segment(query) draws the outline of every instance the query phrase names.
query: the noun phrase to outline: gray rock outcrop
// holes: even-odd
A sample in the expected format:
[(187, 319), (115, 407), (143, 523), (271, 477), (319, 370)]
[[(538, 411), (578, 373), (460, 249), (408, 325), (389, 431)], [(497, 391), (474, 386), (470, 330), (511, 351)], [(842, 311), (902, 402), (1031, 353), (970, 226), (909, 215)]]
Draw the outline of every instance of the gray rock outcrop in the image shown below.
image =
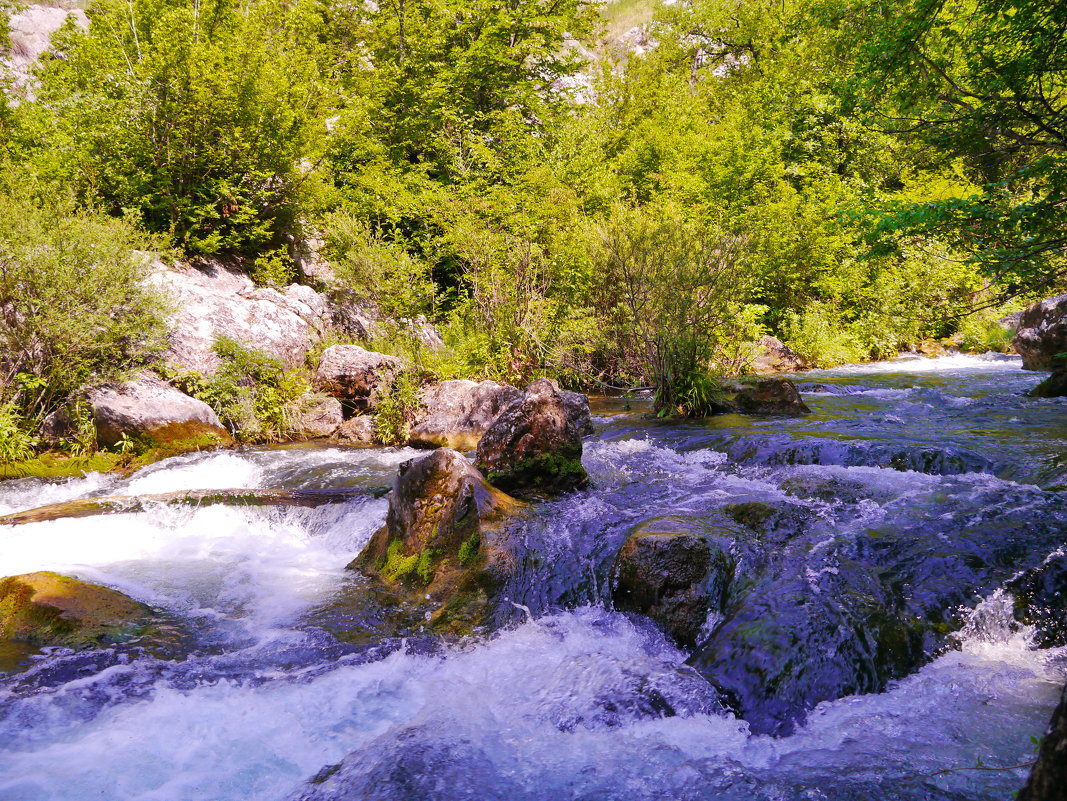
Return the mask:
[(503, 409), (522, 397), (523, 392), (511, 386), (491, 381), (449, 380), (428, 387), (421, 392), (423, 408), (409, 434), (409, 444), (418, 447), (446, 447), (460, 451), (473, 450)]
[(217, 337), (225, 336), (280, 359), (287, 368), (302, 366), (308, 353), (332, 327), (332, 313), (326, 297), (307, 286), (293, 284), (281, 291), (273, 288), (256, 288), (246, 273), (218, 263), (169, 267), (156, 261), (150, 281), (170, 298), (174, 313), (168, 323), (168, 347), (164, 357), (172, 366), (205, 374), (213, 374), (220, 362), (212, 347)]
[(582, 436), (592, 430), (587, 398), (583, 395), (561, 391), (556, 383), (548, 379), (539, 379), (530, 384), (524, 393), (500, 413), (478, 443), (476, 464), (493, 485), (513, 494), (546, 493), (552, 494), (586, 486), (588, 476), (582, 464)]
[(374, 403), (380, 389), (387, 385), (404, 368), (404, 362), (396, 357), (368, 350), (355, 345), (334, 345), (323, 352), (314, 379), (315, 389), (345, 401), (350, 401), (363, 408)]
[(1035, 370), (1053, 370), (1059, 365), (1052, 359), (1058, 354), (1067, 352), (1067, 294), (1044, 300), (1026, 309), (1021, 315), (1013, 342), (1014, 347), (1022, 358), (1024, 369)]
[(358, 415), (344, 421), (336, 433), (337, 438), (343, 442), (358, 445), (370, 446), (376, 443), (375, 434), (376, 428), (373, 418), (368, 415)]

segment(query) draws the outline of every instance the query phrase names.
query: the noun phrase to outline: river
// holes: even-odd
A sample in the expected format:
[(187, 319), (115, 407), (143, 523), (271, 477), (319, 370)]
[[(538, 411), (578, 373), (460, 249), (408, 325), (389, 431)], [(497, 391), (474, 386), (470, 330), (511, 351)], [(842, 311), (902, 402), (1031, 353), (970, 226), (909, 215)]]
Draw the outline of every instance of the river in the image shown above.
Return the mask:
[[(1009, 579), (1067, 558), (1067, 399), (1029, 399), (1022, 394), (1041, 379), (1008, 356), (957, 356), (812, 371), (795, 377), (813, 414), (800, 418), (719, 417), (685, 424), (647, 420), (640, 403), (598, 400), (584, 458), (592, 488), (542, 505), (514, 531), (529, 555), (510, 586), (499, 632), (450, 644), (392, 622), (362, 579), (343, 569), (385, 519), (383, 491), (412, 449), (275, 448), (188, 455), (153, 465), (128, 478), (94, 475), (58, 484), (27, 480), (0, 484), (0, 515), (78, 497), (194, 489), (267, 487), (364, 489), (353, 502), (314, 509), (175, 508), (0, 528), (0, 576), (50, 569), (114, 587), (171, 615), (186, 633), (170, 652), (129, 644), (86, 654), (60, 650), (0, 657), (0, 781), (2, 801), (280, 801), (292, 799), (683, 801), (694, 800), (1006, 799), (1022, 785), (1040, 735), (1067, 676), (1067, 650), (1048, 632), (1014, 621)], [(612, 610), (612, 560), (633, 527), (666, 516), (706, 533), (730, 562), (733, 577), (691, 653), (677, 648), (648, 621)], [(762, 510), (754, 523), (736, 510)]]

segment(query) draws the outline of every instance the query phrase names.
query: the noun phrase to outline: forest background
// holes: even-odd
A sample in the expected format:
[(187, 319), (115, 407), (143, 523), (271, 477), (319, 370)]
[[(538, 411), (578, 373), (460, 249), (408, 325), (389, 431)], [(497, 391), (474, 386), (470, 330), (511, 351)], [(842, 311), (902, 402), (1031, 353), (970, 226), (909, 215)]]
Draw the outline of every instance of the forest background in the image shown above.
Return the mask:
[[(426, 377), (494, 378), (518, 384), (543, 374), (579, 389), (650, 387), (660, 409), (701, 414), (722, 375), (744, 373), (762, 333), (777, 335), (814, 367), (891, 356), (910, 343), (948, 337), (973, 350), (1004, 349), (1011, 337), (995, 320), (1064, 287), (1067, 234), (1067, 4), (1048, 0), (694, 0), (690, 2), (542, 0), (93, 0), (86, 29), (68, 20), (29, 84), (0, 100), (0, 373), (0, 436), (11, 457), (32, 453), (41, 421), (87, 383), (108, 380), (159, 358), (166, 305), (143, 284), (135, 249), (238, 264), (263, 286), (297, 281), (293, 248), (320, 236), (341, 290), (375, 310), (383, 323), (370, 347), (407, 356)], [(424, 315), (439, 328), (447, 347), (430, 352), (405, 322)]]

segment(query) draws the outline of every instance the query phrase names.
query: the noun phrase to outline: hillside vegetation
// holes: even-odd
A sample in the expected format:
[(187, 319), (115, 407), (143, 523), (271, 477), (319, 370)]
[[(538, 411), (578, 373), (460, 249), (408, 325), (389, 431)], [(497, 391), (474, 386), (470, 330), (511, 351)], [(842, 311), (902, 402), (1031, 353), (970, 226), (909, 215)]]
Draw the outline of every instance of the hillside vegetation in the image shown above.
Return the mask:
[[(261, 283), (296, 281), (293, 247), (316, 235), (346, 290), (395, 321), (425, 315), (441, 329), (447, 348), (429, 355), (403, 329), (375, 347), (406, 353), (437, 376), (493, 377), (518, 383), (547, 373), (576, 388), (654, 386), (659, 407), (699, 413), (720, 374), (743, 372), (760, 334), (776, 334), (815, 366), (889, 356), (906, 344), (962, 332), (979, 348), (1005, 302), (1021, 303), (1063, 285), (1067, 214), (1066, 5), (1052, 0), (918, 0), (889, 4), (867, 0), (698, 0), (665, 4), (622, 0), (602, 5), (573, 0), (390, 0), (355, 5), (327, 0), (97, 0), (87, 5), (88, 28), (69, 20), (35, 70), (33, 94), (17, 93), (0, 108), (0, 208), (19, 210), (0, 221), (0, 421), (7, 449), (30, 448), (39, 421), (79, 382), (106, 379), (154, 358), (161, 311), (116, 247), (171, 248), (189, 258), (220, 258), (245, 266)], [(92, 292), (69, 291), (72, 270)]]

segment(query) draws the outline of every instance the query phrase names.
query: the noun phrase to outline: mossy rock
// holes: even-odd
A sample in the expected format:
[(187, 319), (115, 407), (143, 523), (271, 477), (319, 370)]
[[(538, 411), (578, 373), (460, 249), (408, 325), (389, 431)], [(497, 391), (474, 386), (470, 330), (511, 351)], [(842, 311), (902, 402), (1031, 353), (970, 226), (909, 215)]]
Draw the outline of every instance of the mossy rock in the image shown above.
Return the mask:
[(0, 638), (42, 646), (63, 646), (78, 649), (104, 646), (129, 641), (145, 634), (160, 620), (152, 609), (117, 591), (51, 572), (38, 572), (0, 579)]
[(350, 566), (383, 583), (401, 604), (425, 607), (433, 629), (463, 635), (486, 622), (498, 589), (514, 562), (500, 543), (505, 526), (525, 505), (488, 484), (479, 472), (460, 453), (443, 447), (426, 456), (403, 464), (393, 485), (386, 522)]

